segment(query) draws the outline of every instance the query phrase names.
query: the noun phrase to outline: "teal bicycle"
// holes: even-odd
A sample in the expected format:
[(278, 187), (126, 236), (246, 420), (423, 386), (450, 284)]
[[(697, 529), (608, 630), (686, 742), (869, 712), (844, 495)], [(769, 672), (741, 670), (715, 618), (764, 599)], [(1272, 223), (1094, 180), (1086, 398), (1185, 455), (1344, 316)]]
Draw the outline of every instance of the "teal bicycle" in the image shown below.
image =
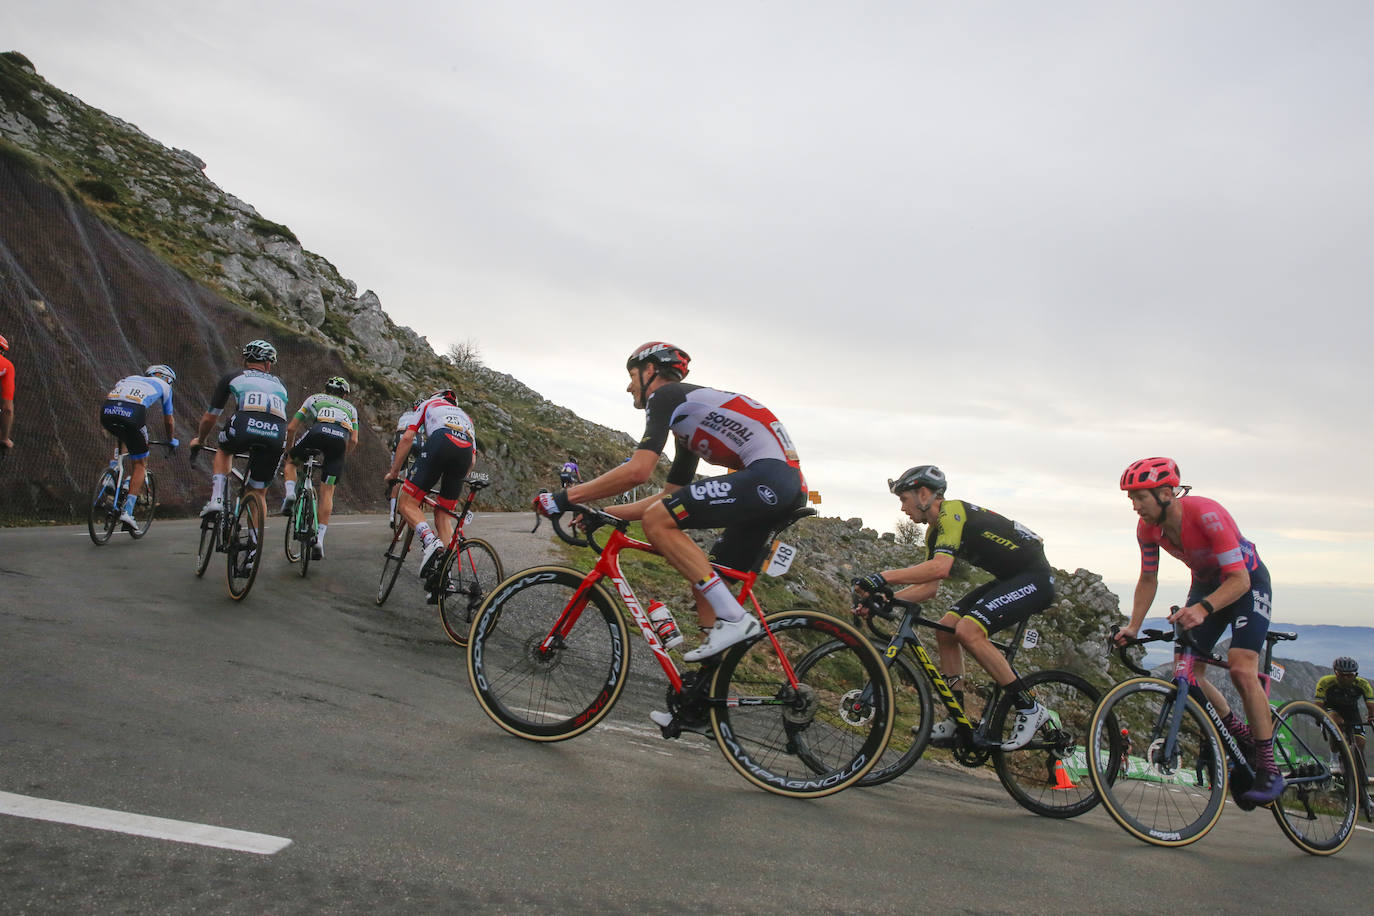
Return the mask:
[(323, 453), (311, 449), (302, 464), (299, 477), (299, 489), (290, 511), (290, 521), (285, 530), (285, 555), (290, 564), (300, 563), (300, 577), (306, 578), (317, 540), (318, 524), (318, 500), (313, 481), (314, 472), (321, 467)]

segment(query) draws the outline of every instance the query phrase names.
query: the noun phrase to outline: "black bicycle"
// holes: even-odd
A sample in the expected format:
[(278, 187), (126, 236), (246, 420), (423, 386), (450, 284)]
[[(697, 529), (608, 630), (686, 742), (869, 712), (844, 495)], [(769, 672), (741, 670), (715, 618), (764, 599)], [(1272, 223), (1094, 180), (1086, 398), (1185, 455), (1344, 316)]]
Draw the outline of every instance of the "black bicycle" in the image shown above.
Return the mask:
[(289, 521), (285, 531), (285, 555), (290, 564), (300, 563), (299, 575), (306, 578), (318, 535), (318, 509), (317, 496), (313, 481), (314, 472), (322, 466), (323, 453), (317, 450), (309, 450), (299, 472), (299, 489), (290, 511)]
[[(1219, 820), (1228, 791), (1239, 808), (1250, 811), (1256, 806), (1242, 798), (1255, 779), (1255, 770), (1198, 683), (1197, 670), (1202, 664), (1228, 668), (1226, 660), (1197, 651), (1186, 631), (1149, 630), (1120, 648), (1122, 661), (1142, 676), (1126, 680), (1106, 692), (1093, 715), (1089, 736), (1089, 760), (1099, 761), (1088, 773), (1110, 816), (1130, 834), (1149, 844), (1174, 847), (1190, 844), (1205, 835)], [(1355, 781), (1337, 777), (1328, 759), (1333, 747), (1345, 773), (1357, 772), (1350, 748), (1329, 715), (1312, 701), (1293, 700), (1272, 711), (1274, 760), (1286, 784), (1281, 796), (1268, 806), (1283, 833), (1302, 850), (1315, 855), (1330, 855), (1342, 849), (1353, 833), (1357, 808)], [(1126, 654), (1126, 647), (1154, 641), (1177, 641), (1172, 681), (1152, 676)], [(1295, 633), (1269, 631), (1260, 678), (1268, 693), (1274, 643), (1297, 638)]]
[[(229, 595), (235, 600), (241, 600), (247, 596), (256, 578), (262, 557), (264, 519), (258, 519), (253, 509), (254, 500), (246, 490), (246, 471), (231, 463), (231, 480), (226, 486), (232, 491), (226, 494), (225, 509), (202, 516), (195, 572), (202, 577), (216, 551), (226, 554), (226, 578)], [(214, 446), (196, 446), (191, 451), (192, 462), (199, 451), (216, 452)], [(233, 463), (243, 459), (246, 467), (249, 454), (233, 455)]]
[[(129, 492), (130, 474), (126, 467), (127, 453), (117, 443), (113, 455), (107, 467), (101, 473), (88, 509), (88, 531), (92, 541), (98, 546), (106, 544), (119, 526), (121, 513)], [(154, 475), (151, 469), (146, 469), (143, 488), (136, 501), (132, 514), (138, 524), (133, 527), (125, 526), (125, 530), (135, 539), (143, 537), (149, 529), (154, 519), (157, 489)], [(149, 445), (164, 446), (170, 456), (173, 452), (172, 444), (162, 441), (149, 441)]]
[(1364, 756), (1364, 750), (1357, 738), (1363, 738), (1365, 726), (1374, 725), (1371, 721), (1352, 721), (1343, 717), (1339, 727), (1349, 747), (1355, 766), (1355, 771), (1338, 770), (1334, 772), (1334, 779), (1353, 781), (1358, 793), (1359, 808), (1367, 822), (1374, 822), (1374, 799), (1370, 795), (1368, 789), (1368, 776)]
[[(1101, 693), (1085, 679), (1068, 671), (1045, 670), (1026, 675), (1021, 682), (1052, 714), (1025, 746), (1012, 750), (1002, 748), (1015, 726), (1013, 698), (994, 683), (983, 698), (981, 714), (975, 721), (954, 696), (951, 683), (940, 673), (920, 639), (918, 626), (953, 633), (953, 629), (921, 615), (921, 605), (892, 597), (890, 592), (878, 592), (856, 602), (866, 613), (855, 615), (876, 637), (892, 680), (895, 700), (895, 722), (887, 748), (858, 785), (870, 786), (888, 782), (910, 769), (930, 744), (934, 725), (931, 687), (957, 728), (952, 740), (943, 741), (960, 764), (972, 768), (981, 767), (990, 759), (1005, 790), (1022, 806), (1042, 816), (1068, 819), (1090, 810), (1098, 801), (1088, 781), (1085, 755), (1088, 724)], [(1013, 667), (1017, 648), (1039, 640), (1024, 620), (1005, 642), (992, 641)], [(842, 650), (839, 643), (818, 647), (798, 664), (798, 678), (832, 652)]]

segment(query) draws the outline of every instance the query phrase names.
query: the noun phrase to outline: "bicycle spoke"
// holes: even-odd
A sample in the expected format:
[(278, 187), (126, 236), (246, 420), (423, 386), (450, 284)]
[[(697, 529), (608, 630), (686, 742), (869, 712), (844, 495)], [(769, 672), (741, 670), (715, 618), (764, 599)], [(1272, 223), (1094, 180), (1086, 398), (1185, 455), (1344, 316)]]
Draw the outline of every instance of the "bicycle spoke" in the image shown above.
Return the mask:
[[(1284, 791), (1271, 809), (1281, 829), (1289, 839), (1305, 851), (1319, 855), (1329, 855), (1343, 848), (1353, 833), (1360, 795), (1354, 776), (1358, 771), (1349, 747), (1326, 715), (1315, 704), (1305, 701), (1291, 701), (1274, 714), (1274, 758), (1286, 783)], [(1333, 773), (1332, 757), (1340, 762), (1340, 774)]]

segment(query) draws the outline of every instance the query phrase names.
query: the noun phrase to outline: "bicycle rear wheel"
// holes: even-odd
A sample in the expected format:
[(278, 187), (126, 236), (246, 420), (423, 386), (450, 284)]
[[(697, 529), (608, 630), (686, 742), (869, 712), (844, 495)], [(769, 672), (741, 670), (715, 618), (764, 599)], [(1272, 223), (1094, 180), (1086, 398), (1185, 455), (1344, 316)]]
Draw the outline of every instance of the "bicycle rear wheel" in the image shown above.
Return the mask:
[(201, 524), (195, 571), (197, 577), (203, 576), (218, 545), (220, 522), (219, 513), (214, 513), (201, 517)]
[[(774, 639), (765, 636), (726, 650), (713, 676), (710, 698), (710, 716), (717, 742), (732, 766), (746, 779), (764, 790), (793, 797), (824, 797), (858, 782), (876, 763), (889, 739), (894, 715), (891, 682), (883, 658), (861, 633), (841, 621), (818, 611), (796, 609), (769, 615), (764, 619)], [(791, 687), (773, 642), (795, 672), (808, 659), (805, 677), (797, 674), (798, 688)], [(841, 648), (818, 652), (832, 642), (838, 642)]]
[[(1286, 783), (1283, 793), (1270, 807), (1281, 830), (1298, 847), (1313, 855), (1331, 855), (1341, 850), (1353, 834), (1362, 791), (1353, 775), (1359, 772), (1351, 749), (1335, 725), (1320, 707), (1309, 701), (1295, 700), (1287, 703), (1274, 713), (1274, 759)], [(1327, 761), (1334, 744), (1344, 774), (1352, 774), (1352, 779), (1335, 776)]]
[(109, 541), (117, 524), (118, 512), (115, 502), (117, 495), (115, 474), (107, 469), (101, 475), (93, 494), (88, 510), (88, 531), (91, 539), (97, 546), (103, 545)]
[(584, 591), (573, 610), (578, 616), (564, 635), (554, 635), (554, 629), (586, 578), (582, 572), (555, 566), (540, 566), (521, 571), (498, 584), (483, 603), (472, 626), (467, 654), (470, 683), (483, 710), (507, 732), (534, 741), (556, 741), (573, 737), (590, 729), (610, 711), (623, 689), (629, 661), (628, 631), (612, 596), (599, 584)]
[[(992, 756), (994, 767), (1003, 786), (1021, 806), (1041, 816), (1060, 818), (1075, 817), (1093, 808), (1099, 801), (1087, 772), (1087, 735), (1100, 694), (1087, 680), (1068, 672), (1048, 670), (1036, 672), (1022, 679), (1029, 693), (1050, 712), (1050, 718), (1024, 747), (1014, 750), (994, 749)], [(992, 721), (991, 736), (999, 742), (1010, 739), (1017, 713), (1010, 697), (1004, 696)], [(1109, 714), (1104, 726), (1110, 729), (1114, 720)]]
[(301, 559), (300, 574), (302, 578), (306, 577), (313, 556), (317, 535), (315, 497), (312, 490), (307, 489), (298, 497), (299, 513), (296, 529)]
[(411, 545), (414, 534), (414, 530), (402, 521), (400, 527), (392, 527), (392, 537), (384, 554), (384, 562), (380, 578), (376, 601), (379, 606), (385, 603), (393, 588)]
[(152, 471), (146, 471), (144, 485), (136, 501), (133, 513), (137, 526), (129, 532), (132, 538), (137, 539), (142, 538), (150, 528), (153, 522), (156, 505), (156, 483)]
[(456, 554), (452, 552), (446, 557), (440, 581), (442, 585), (438, 601), (442, 625), (450, 639), (461, 648), (467, 645), (472, 620), (489, 590), (504, 578), (500, 560), (493, 547), (482, 539), (464, 539)]
[[(1170, 847), (1188, 845), (1205, 835), (1220, 817), (1227, 794), (1228, 777), (1220, 736), (1195, 699), (1187, 697), (1173, 753), (1167, 755), (1165, 747), (1173, 717), (1176, 688), (1173, 683), (1148, 676), (1126, 680), (1109, 690), (1094, 710), (1088, 733), (1088, 773), (1105, 809), (1127, 832), (1146, 843)], [(1119, 729), (1128, 728), (1134, 753), (1124, 771), (1117, 763), (1125, 749)]]
[(253, 499), (245, 494), (239, 498), (238, 510), (232, 524), (226, 552), (227, 560), (227, 581), (229, 594), (235, 600), (241, 600), (247, 596), (255, 580), (261, 560), (261, 531), (253, 510)]

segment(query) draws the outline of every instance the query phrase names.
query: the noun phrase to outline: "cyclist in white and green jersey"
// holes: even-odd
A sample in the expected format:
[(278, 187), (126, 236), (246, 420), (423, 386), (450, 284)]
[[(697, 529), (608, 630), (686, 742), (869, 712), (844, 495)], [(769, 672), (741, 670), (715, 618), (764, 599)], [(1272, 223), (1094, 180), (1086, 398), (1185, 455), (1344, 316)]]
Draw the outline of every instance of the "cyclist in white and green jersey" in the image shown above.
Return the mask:
[(346, 455), (352, 452), (358, 443), (358, 416), (356, 407), (343, 397), (350, 393), (349, 383), (343, 377), (332, 377), (325, 382), (324, 392), (311, 395), (298, 409), (287, 427), (287, 441), (294, 441), (284, 468), (285, 496), (281, 508), (282, 515), (288, 515), (295, 500), (295, 488), (299, 465), (310, 450), (319, 450), (323, 455), (316, 540), (312, 548), (312, 559), (322, 559), (326, 530), (332, 516), (334, 491), (343, 470)]

